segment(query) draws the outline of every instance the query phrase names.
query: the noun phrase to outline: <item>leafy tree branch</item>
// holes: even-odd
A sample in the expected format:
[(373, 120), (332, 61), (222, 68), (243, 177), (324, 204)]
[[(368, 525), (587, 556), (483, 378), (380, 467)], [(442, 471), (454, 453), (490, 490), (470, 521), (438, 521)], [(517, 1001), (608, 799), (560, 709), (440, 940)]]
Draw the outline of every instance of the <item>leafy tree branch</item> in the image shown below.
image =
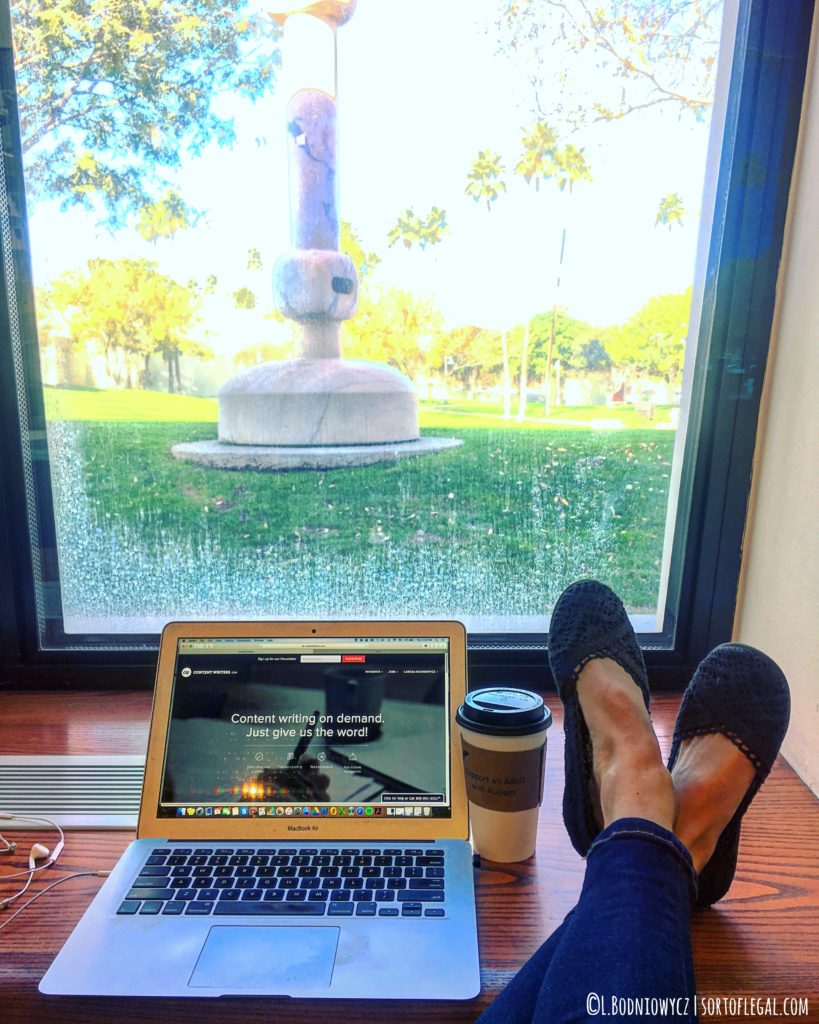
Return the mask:
[(530, 67), (537, 116), (564, 122), (574, 128), (594, 122), (618, 120), (642, 110), (663, 105), (701, 120), (710, 106), (723, 4), (717, 0), (605, 0), (596, 4), (585, 0), (500, 0), (495, 25), (499, 51)]
[(118, 227), (133, 213), (161, 200), (172, 187), (168, 174), (180, 167), (184, 156), (200, 154), (206, 144), (231, 145), (235, 135), (232, 120), (217, 112), (213, 100), (225, 91), (257, 100), (273, 87), (279, 62), (278, 43), (280, 29), (267, 15), (247, 14), (244, 0), (12, 0), (12, 12), (21, 133), (29, 191), (33, 198), (59, 198), (64, 206), (101, 207), (108, 226)]
[(416, 243), (423, 249), (430, 245), (438, 244), (449, 230), (446, 218), (446, 212), (437, 207), (433, 207), (425, 218), (416, 214), (412, 208), (408, 208), (399, 218), (388, 234), (388, 244), (390, 248), (400, 240), (406, 248), (412, 248)]

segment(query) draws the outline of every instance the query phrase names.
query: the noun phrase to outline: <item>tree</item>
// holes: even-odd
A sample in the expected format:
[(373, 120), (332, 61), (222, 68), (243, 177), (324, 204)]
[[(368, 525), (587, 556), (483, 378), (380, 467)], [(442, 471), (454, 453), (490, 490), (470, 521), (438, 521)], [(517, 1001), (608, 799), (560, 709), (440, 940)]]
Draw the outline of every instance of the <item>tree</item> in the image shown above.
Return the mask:
[(89, 343), (96, 344), (104, 353), (109, 374), (118, 386), (132, 387), (135, 366), (142, 362), (141, 383), (145, 383), (152, 354), (160, 352), (168, 365), (168, 391), (180, 390), (179, 354), (208, 355), (209, 351), (193, 337), (192, 331), (198, 324), (199, 296), (188, 287), (159, 272), (155, 262), (141, 259), (92, 259), (84, 270), (71, 271), (58, 278), (48, 291), (47, 304), (52, 313), (57, 313), (69, 340), (77, 346)]
[(701, 119), (711, 104), (723, 4), (720, 0), (600, 0), (499, 0), (496, 28), (499, 53), (514, 53), (517, 61), (527, 67), (533, 92), (535, 115), (576, 128), (593, 122), (611, 122), (649, 108), (665, 108)]
[(237, 289), (231, 294), (234, 301), (235, 308), (247, 310), (251, 310), (256, 308), (257, 302), (255, 293), (250, 289), (244, 286)]
[(606, 350), (615, 365), (625, 368), (627, 372), (642, 372), (655, 377), (661, 377), (674, 386), (680, 386), (688, 331), (692, 289), (688, 288), (685, 292), (655, 296), (623, 324), (604, 333), (603, 338)]
[[(192, 290), (152, 270), (148, 297), (154, 300), (148, 314), (151, 318), (150, 332), (155, 342), (155, 351), (160, 352), (167, 365), (168, 392), (181, 392), (182, 386), (180, 367), (180, 355), (207, 357), (212, 354), (208, 348), (191, 337), (191, 328), (199, 321), (196, 312), (199, 307), (199, 299)], [(144, 372), (147, 377), (150, 353), (144, 356)]]
[[(499, 154), (487, 150), (478, 152), (478, 156), (473, 162), (467, 177), (465, 193), (473, 198), (476, 202), (485, 201), (488, 213), (492, 211), (492, 205), (497, 199), (501, 192), (506, 192), (506, 182), (499, 176), (506, 171)], [(507, 329), (504, 328), (501, 333), (504, 419), (511, 419), (511, 376), (510, 372)]]
[(465, 194), (470, 196), (476, 201), (486, 201), (487, 210), (491, 212), (492, 206), (502, 192), (506, 193), (506, 183), (500, 176), (506, 171), (499, 154), (488, 151), (479, 151), (478, 156), (473, 162), (467, 177), (467, 185), (465, 189)]
[(138, 232), (145, 240), (154, 242), (161, 238), (169, 238), (174, 236), (176, 232), (188, 228), (195, 218), (179, 194), (172, 189), (168, 189), (162, 198), (144, 205), (139, 212), (137, 227)]
[[(249, 287), (244, 285), (235, 289), (231, 294), (235, 309), (240, 310), (256, 310), (258, 303), (256, 291)], [(259, 273), (263, 268), (263, 260), (261, 252), (257, 247), (248, 248), (246, 270), (251, 273)], [(207, 282), (210, 283), (210, 277)]]
[(460, 382), (468, 397), (472, 397), (479, 382), (490, 371), (498, 367), (500, 353), (497, 346), (498, 335), (476, 325), (462, 325), (448, 331), (439, 332), (432, 338), (427, 357), (428, 365), (439, 372), (443, 371), (446, 381), (455, 378)]
[(523, 344), (521, 352), (521, 360), (519, 380), (519, 396), (517, 418), (517, 422), (520, 423), (524, 421), (526, 413), (528, 401), (528, 380), (529, 358), (530, 334), (530, 319), (528, 315), (524, 323), (523, 340)]
[(432, 302), (400, 289), (390, 288), (371, 295), (361, 296), (357, 315), (343, 324), (344, 338), (344, 352), (346, 357), (386, 363), (397, 368), (411, 378), (415, 378), (422, 368), (426, 359), (421, 340), (437, 333), (443, 320), (440, 312)]
[(214, 98), (229, 92), (256, 100), (272, 88), (279, 59), (277, 44), (281, 30), (267, 15), (246, 13), (244, 0), (131, 0), (127, 3), (108, 0), (12, 0), (13, 24), (22, 143), (26, 161), (28, 191), (35, 198), (60, 197), (64, 207), (78, 205), (91, 209), (100, 202), (109, 226), (119, 226), (131, 213), (167, 200), (167, 173), (179, 168), (185, 155), (198, 154), (209, 141), (228, 146), (234, 141), (233, 122), (215, 111)]
[(446, 212), (436, 207), (432, 207), (425, 219), (417, 215), (412, 208), (408, 208), (403, 215), (399, 216), (396, 223), (388, 234), (388, 244), (390, 248), (400, 240), (407, 250), (417, 244), (423, 249), (430, 245), (438, 244), (449, 229), (446, 220)]
[(366, 277), (381, 263), (381, 258), (374, 252), (366, 252), (351, 222), (342, 219), (340, 223), (340, 249), (352, 259), (358, 273), (360, 284), (364, 284)]
[(529, 130), (524, 132), (522, 139), (523, 153), (515, 168), (515, 172), (524, 178), (527, 184), (534, 182), (536, 191), (539, 191), (540, 180), (553, 177), (558, 170), (557, 155), (557, 138), (552, 128), (544, 120), (538, 120)]
[(661, 225), (669, 226), (669, 232), (675, 223), (682, 226), (686, 212), (682, 198), (679, 193), (675, 192), (663, 196), (659, 202), (658, 209), (655, 219), (655, 227)]
[[(424, 345), (426, 339), (440, 328), (442, 316), (432, 302), (392, 287), (374, 298), (366, 294), (360, 296), (358, 313), (354, 320), (347, 322), (348, 335), (352, 340), (352, 352), (370, 351), (376, 354), (365, 357), (396, 366), (412, 379), (419, 373), (425, 361)], [(406, 249), (411, 249), (416, 243), (422, 249), (439, 244), (449, 230), (445, 211), (434, 206), (425, 219), (419, 216), (409, 207), (388, 233), (388, 244), (390, 248), (400, 240)]]
[[(545, 376), (549, 346), (551, 342), (554, 358), (559, 359), (565, 370), (580, 373), (609, 368), (611, 361), (598, 337), (596, 328), (586, 322), (570, 316), (563, 307), (559, 306), (555, 309), (540, 313), (531, 319), (531, 327), (533, 340), (531, 358), (532, 371)], [(552, 325), (554, 321), (554, 337), (552, 340)]]
[(590, 337), (583, 341), (580, 354), (584, 368), (589, 372), (609, 371), (612, 365), (611, 357), (608, 354), (602, 341), (596, 337)]
[[(546, 122), (539, 118), (523, 136), (523, 152), (515, 169), (530, 185), (533, 181), (537, 192), (541, 180), (554, 179), (561, 193), (567, 191), (571, 197), (575, 181), (592, 181), (591, 171), (582, 150), (570, 145), (560, 150), (556, 131)], [(564, 222), (562, 230), (545, 372), (545, 387), (544, 414), (549, 415), (551, 408), (551, 366), (555, 340), (558, 300), (566, 244), (567, 230)], [(524, 339), (524, 356), (521, 372), (521, 390), (518, 417), (519, 422), (524, 419), (526, 407), (526, 390), (528, 339), (528, 330)]]

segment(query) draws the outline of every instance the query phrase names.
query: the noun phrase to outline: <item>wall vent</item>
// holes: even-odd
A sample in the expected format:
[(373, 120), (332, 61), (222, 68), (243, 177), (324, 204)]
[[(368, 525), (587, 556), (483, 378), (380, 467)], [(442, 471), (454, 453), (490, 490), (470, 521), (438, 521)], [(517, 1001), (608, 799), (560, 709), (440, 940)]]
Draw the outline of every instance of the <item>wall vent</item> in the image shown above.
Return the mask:
[[(144, 757), (135, 755), (0, 755), (0, 812), (46, 817), (65, 828), (113, 828), (134, 829), (137, 823), (144, 771)], [(12, 827), (29, 828), (35, 827), (24, 821), (2, 821), (0, 832)]]

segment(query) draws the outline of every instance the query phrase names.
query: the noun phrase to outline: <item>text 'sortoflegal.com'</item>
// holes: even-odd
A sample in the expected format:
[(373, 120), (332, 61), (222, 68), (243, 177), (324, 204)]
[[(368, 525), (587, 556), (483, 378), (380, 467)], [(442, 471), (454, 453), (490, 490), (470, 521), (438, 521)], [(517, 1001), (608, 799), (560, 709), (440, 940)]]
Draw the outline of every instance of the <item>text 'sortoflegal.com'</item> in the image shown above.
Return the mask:
[(810, 1019), (810, 1006), (808, 997), (743, 995), (734, 996), (718, 995), (702, 995), (673, 997), (604, 995), (592, 992), (588, 994), (586, 1001), (586, 1011), (589, 1017), (608, 1018), (612, 1020), (633, 1020), (642, 1017), (649, 1019), (666, 1017), (670, 1019), (694, 1019), (697, 1014), (703, 1022), (709, 1018), (726, 1017), (732, 1020), (749, 1020), (755, 1018), (771, 1018)]

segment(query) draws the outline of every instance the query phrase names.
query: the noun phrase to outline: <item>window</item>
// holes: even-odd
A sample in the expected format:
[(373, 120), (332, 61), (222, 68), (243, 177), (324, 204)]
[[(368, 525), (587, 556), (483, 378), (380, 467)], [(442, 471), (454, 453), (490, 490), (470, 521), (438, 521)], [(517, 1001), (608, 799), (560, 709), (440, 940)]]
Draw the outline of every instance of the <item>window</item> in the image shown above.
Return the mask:
[[(128, 666), (143, 680), (162, 622), (191, 617), (459, 617), (470, 628), (472, 679), (542, 672), (548, 613), (562, 587), (581, 575), (602, 577), (623, 595), (657, 673), (672, 683), (731, 627), (750, 467), (810, 26), (809, 4), (785, 11), (768, 2), (720, 5), (613, 2), (592, 14), (572, 0), (549, 8), (492, 1), (416, 5), (411, 24), (399, 23), (392, 4), (362, 0), (348, 23), (333, 27), (302, 13), (280, 25), (255, 5), (171, 4), (154, 14), (137, 0), (115, 10), (100, 0), (81, 21), (67, 7), (19, 0), (3, 11), (4, 166), (3, 429), (15, 444), (3, 467), (9, 555), (2, 583), (4, 644), (13, 678), (36, 680), (53, 663), (80, 679), (79, 665)], [(650, 54), (651, 67), (635, 66), (626, 47)]]

